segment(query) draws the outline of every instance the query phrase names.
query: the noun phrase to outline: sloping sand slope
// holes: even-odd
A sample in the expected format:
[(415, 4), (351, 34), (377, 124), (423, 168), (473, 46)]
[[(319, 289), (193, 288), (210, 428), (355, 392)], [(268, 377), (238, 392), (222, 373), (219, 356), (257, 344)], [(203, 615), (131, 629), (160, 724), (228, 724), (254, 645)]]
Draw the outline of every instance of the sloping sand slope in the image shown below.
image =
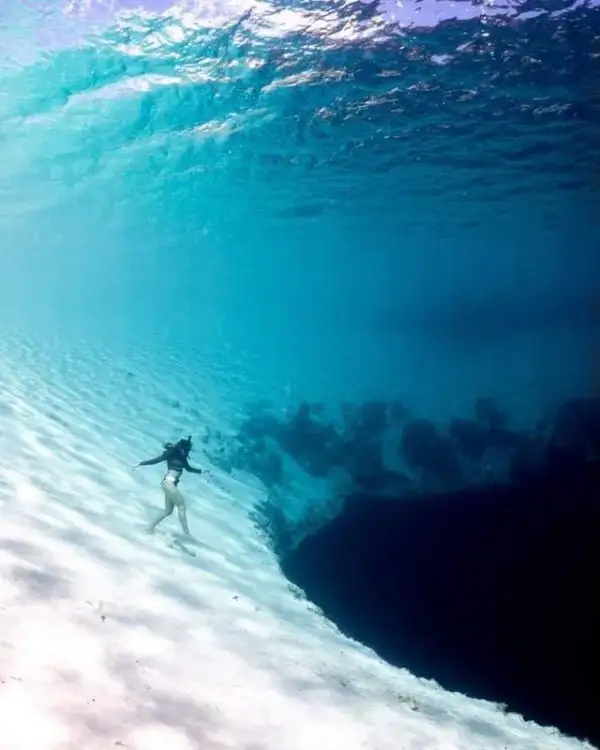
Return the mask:
[[(3, 750), (100, 750), (119, 747), (131, 750), (418, 750), (560, 750), (585, 746), (502, 713), (492, 705), (453, 695), (387, 666), (357, 644), (348, 641), (304, 601), (295, 596), (247, 516), (258, 494), (248, 481), (218, 475), (212, 484), (188, 475), (181, 486), (189, 499), (191, 528), (202, 542), (185, 550), (171, 547), (177, 531), (175, 518), (154, 538), (142, 529), (160, 504), (160, 466), (134, 474), (131, 464), (154, 453), (167, 425), (186, 429), (194, 421), (193, 410), (208, 415), (212, 390), (198, 387), (201, 362), (192, 371), (163, 358), (164, 371), (150, 353), (121, 359), (85, 349), (42, 353), (38, 346), (14, 344), (5, 351), (1, 363), (0, 626), (0, 745)], [(185, 385), (190, 396), (189, 412), (177, 424), (167, 396)]]

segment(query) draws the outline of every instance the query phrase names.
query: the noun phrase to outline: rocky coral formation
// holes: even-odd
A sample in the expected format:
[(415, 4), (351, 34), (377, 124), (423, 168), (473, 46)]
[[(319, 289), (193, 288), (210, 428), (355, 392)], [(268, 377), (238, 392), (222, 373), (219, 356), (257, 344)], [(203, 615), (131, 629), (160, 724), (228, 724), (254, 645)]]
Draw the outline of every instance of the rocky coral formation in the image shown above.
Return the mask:
[[(334, 414), (321, 405), (303, 402), (283, 417), (265, 403), (256, 406), (241, 424), (233, 441), (209, 435), (205, 440), (207, 454), (213, 462), (228, 470), (240, 469), (256, 475), (270, 491), (281, 492), (290, 481), (285, 467), (294, 464), (312, 478), (325, 479), (337, 474), (336, 486), (349, 494), (362, 491), (395, 497), (435, 492), (447, 492), (474, 486), (517, 482), (543, 472), (548, 464), (558, 468), (580, 461), (595, 461), (600, 455), (600, 398), (574, 398), (560, 405), (550, 416), (546, 415), (528, 430), (511, 429), (507, 415), (493, 397), (481, 397), (475, 401), (472, 414), (457, 416), (444, 425), (412, 414), (402, 402), (371, 401), (359, 404), (343, 403)], [(339, 482), (340, 471), (347, 481)]]

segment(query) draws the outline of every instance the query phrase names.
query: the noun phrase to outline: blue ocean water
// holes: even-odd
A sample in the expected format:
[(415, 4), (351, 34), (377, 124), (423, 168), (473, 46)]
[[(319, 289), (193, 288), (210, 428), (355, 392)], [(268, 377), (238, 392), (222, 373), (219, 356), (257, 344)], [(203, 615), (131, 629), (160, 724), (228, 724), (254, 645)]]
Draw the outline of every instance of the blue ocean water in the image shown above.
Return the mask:
[(401, 399), (415, 414), (436, 421), (470, 416), (477, 396), (497, 398), (515, 426), (528, 429), (566, 397), (586, 394), (592, 385), (598, 269), (597, 100), (595, 85), (598, 10), (586, 4), (407, 6), (399, 24), (396, 11), (366, 4), (180, 5), (168, 10), (118, 13), (105, 4), (26, 4), (3, 10), (0, 117), (1, 149), (0, 276), (3, 328), (45, 342), (104, 347), (122, 353), (147, 352), (162, 373), (169, 355), (193, 370), (198, 356), (230, 422), (252, 402), (267, 400), (285, 411), (305, 400), (330, 404), (367, 399)]
[(203, 10), (111, 17), (102, 4), (87, 10), (77, 5), (70, 16), (32, 3), (3, 13), (1, 222), (3, 323), (43, 331), (45, 325), (116, 344), (139, 345), (160, 339), (182, 348), (198, 347), (239, 372), (260, 397), (333, 399), (398, 395), (433, 418), (468, 410), (474, 392), (499, 396), (517, 415), (588, 388), (589, 340), (585, 306), (596, 290), (597, 177), (595, 163), (597, 10), (583, 3), (480, 7), (474, 18), (418, 27), (427, 6), (416, 5), (409, 29), (397, 26), (374, 6), (362, 4), (276, 4), (247, 10), (226, 4)]
[[(587, 395), (595, 385), (596, 303), (600, 274), (598, 172), (598, 8), (592, 3), (535, 2), (378, 4), (329, 2), (203, 3), (120, 11), (111, 3), (24, 3), (0, 10), (0, 315), (6, 357), (37, 371), (49, 386), (42, 399), (52, 400), (53, 382), (124, 451), (126, 441), (102, 410), (111, 408), (142, 434), (165, 424), (157, 443), (184, 430), (205, 436), (209, 458), (224, 467), (241, 420), (265, 404), (285, 419), (306, 401), (334, 414), (342, 403), (400, 401), (411, 414), (438, 423), (471, 416), (478, 397), (496, 399), (514, 429), (528, 430), (567, 398)], [(282, 495), (270, 495), (293, 542), (340, 509), (322, 472), (287, 466), (279, 469), (294, 478)], [(156, 388), (150, 395), (127, 379), (148, 372)]]

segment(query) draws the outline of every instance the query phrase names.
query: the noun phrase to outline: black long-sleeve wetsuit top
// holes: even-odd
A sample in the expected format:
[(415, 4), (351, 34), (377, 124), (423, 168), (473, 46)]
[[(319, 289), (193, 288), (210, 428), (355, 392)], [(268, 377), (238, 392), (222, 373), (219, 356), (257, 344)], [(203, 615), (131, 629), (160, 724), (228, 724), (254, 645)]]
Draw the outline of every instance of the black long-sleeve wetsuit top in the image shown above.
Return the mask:
[(182, 451), (171, 448), (167, 448), (160, 456), (140, 462), (138, 466), (146, 466), (155, 465), (165, 461), (167, 462), (167, 475), (172, 472), (175, 485), (179, 483), (183, 470), (193, 473), (202, 474), (203, 470), (190, 465), (186, 454)]

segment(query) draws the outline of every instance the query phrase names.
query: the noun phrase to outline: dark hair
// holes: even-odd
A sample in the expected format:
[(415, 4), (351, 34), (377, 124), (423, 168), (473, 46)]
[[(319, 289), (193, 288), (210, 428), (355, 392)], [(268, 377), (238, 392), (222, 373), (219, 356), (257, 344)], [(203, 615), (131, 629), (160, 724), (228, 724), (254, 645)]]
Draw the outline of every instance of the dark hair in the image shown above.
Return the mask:
[(188, 435), (187, 438), (181, 438), (178, 442), (176, 446), (186, 453), (187, 456), (190, 452), (192, 447), (192, 442), (191, 435)]
[(192, 440), (191, 435), (188, 435), (187, 438), (183, 438), (179, 439), (176, 443), (169, 442), (165, 442), (163, 445), (164, 450), (170, 454), (176, 451), (180, 450), (186, 454), (186, 457), (190, 453), (192, 446)]

